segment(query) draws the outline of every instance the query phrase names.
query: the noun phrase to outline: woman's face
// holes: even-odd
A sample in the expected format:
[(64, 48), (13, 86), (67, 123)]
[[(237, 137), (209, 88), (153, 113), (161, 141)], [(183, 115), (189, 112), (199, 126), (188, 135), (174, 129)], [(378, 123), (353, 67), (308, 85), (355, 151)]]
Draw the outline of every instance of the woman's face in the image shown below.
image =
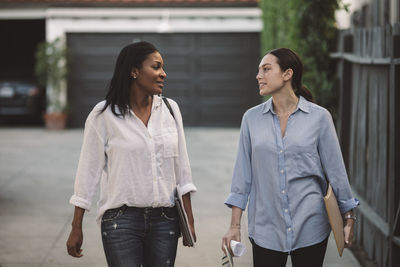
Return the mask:
[(274, 94), (275, 93), (284, 86), (284, 73), (281, 69), (277, 63), (277, 59), (273, 54), (268, 54), (264, 56), (259, 65), (259, 70), (256, 79), (258, 80), (259, 88), (259, 92), (262, 96)]
[(164, 86), (164, 81), (166, 77), (166, 74), (163, 68), (164, 66), (163, 60), (159, 52), (155, 52), (148, 55), (147, 59), (142, 63), (142, 67), (140, 69), (136, 69), (132, 71), (132, 76), (136, 77), (135, 81), (135, 85), (149, 95), (154, 95), (161, 94)]

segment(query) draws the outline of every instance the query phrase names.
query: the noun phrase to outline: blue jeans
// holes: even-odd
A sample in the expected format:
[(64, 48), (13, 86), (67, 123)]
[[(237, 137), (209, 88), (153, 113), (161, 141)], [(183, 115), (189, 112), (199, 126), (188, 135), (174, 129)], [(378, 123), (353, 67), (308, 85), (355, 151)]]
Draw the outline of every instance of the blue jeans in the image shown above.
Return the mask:
[(180, 233), (178, 215), (175, 208), (145, 208), (127, 207), (125, 205), (119, 208), (107, 210), (104, 214), (102, 218), (101, 228), (103, 245), (108, 265), (111, 267), (151, 267), (174, 266), (177, 248), (177, 244)]

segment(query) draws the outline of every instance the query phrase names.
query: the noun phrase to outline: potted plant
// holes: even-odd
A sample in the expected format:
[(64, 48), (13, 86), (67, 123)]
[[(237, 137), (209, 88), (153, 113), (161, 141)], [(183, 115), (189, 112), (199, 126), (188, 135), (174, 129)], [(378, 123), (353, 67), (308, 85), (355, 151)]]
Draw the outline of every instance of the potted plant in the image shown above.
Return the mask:
[(64, 129), (66, 125), (67, 113), (67, 103), (66, 99), (67, 81), (67, 56), (68, 54), (64, 39), (58, 38), (53, 41), (45, 41), (40, 43), (35, 54), (36, 61), (35, 66), (35, 74), (40, 85), (47, 88), (46, 93), (46, 111), (44, 115), (44, 121), (47, 129)]

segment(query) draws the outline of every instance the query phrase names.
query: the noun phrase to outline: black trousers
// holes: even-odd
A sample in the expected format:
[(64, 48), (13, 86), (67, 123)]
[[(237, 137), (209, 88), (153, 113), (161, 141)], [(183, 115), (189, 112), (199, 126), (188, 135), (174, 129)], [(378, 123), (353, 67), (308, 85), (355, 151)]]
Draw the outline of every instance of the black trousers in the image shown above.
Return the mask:
[[(310, 246), (297, 249), (291, 252), (290, 253), (292, 264), (293, 267), (322, 267), (324, 259), (327, 246), (328, 238), (320, 243)], [(252, 240), (251, 240), (253, 247), (253, 267), (285, 267), (289, 253), (271, 250), (259, 246)]]

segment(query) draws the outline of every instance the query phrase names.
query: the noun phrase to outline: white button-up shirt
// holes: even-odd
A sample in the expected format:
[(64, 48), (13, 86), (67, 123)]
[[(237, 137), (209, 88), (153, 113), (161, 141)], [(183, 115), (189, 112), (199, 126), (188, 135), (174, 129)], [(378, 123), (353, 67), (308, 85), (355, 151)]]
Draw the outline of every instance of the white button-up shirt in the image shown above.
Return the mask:
[(175, 118), (175, 120), (160, 96), (154, 95), (151, 113), (147, 128), (131, 109), (125, 117), (117, 117), (112, 112), (110, 106), (102, 113), (98, 112), (104, 107), (105, 101), (98, 103), (91, 112), (86, 121), (82, 148), (75, 181), (74, 194), (70, 200), (71, 204), (90, 211), (92, 199), (100, 183), (100, 197), (98, 204), (97, 222), (99, 223), (103, 214), (107, 209), (116, 208), (124, 205), (138, 207), (169, 207), (174, 206), (174, 193), (178, 183), (182, 189), (183, 194), (196, 191), (196, 187), (193, 185), (191, 171), (187, 153), (181, 114), (176, 102), (169, 99)]

